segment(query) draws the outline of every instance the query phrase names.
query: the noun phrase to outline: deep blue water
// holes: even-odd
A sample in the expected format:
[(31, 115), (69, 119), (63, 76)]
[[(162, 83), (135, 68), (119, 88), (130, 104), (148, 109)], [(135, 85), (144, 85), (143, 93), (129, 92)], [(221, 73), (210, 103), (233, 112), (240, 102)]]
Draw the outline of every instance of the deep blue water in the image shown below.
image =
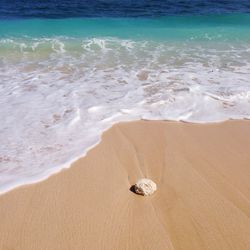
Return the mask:
[(0, 19), (19, 18), (56, 18), (79, 17), (154, 17), (170, 15), (183, 15), (206, 14), (242, 13), (250, 13), (250, 0), (0, 0)]

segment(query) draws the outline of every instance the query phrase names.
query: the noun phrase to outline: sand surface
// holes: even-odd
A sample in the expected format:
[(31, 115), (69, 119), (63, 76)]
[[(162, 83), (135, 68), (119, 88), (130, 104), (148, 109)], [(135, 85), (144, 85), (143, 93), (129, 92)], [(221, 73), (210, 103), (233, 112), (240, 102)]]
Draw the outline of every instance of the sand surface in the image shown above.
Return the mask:
[[(153, 249), (151, 250), (172, 249), (250, 250), (250, 121), (232, 121), (216, 124), (205, 125), (171, 122), (156, 122), (138, 121), (140, 122), (121, 123), (104, 133), (102, 142), (88, 153), (86, 157), (79, 160), (69, 169), (63, 171), (40, 183), (24, 186), (0, 196), (0, 249), (48, 250), (77, 249), (116, 249)], [(158, 190), (152, 197), (142, 197), (133, 193), (128, 189), (141, 177), (151, 178), (158, 184)]]

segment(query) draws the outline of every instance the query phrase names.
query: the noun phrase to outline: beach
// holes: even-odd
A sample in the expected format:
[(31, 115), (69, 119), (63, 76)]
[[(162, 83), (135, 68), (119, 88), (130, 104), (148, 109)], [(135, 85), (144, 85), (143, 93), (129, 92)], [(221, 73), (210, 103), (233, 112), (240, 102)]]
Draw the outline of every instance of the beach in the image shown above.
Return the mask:
[[(54, 0), (42, 1), (2, 0), (0, 10), (0, 202), (0, 250), (103, 250), (137, 249), (148, 250), (250, 250), (250, 31), (250, 0), (206, 1), (160, 0), (152, 1)], [(138, 186), (146, 182), (153, 185), (143, 193), (152, 194), (146, 197), (135, 192), (143, 192)]]
[[(45, 181), (19, 187), (0, 196), (0, 249), (61, 249), (196, 249), (245, 250), (250, 249), (250, 155), (250, 122), (246, 120), (234, 120), (218, 123), (197, 124), (182, 122), (160, 121), (145, 121), (144, 120), (117, 124), (103, 134), (101, 142), (88, 152), (86, 156), (73, 163), (71, 167), (51, 176)], [(130, 191), (130, 187), (140, 178), (151, 178), (157, 185), (157, 190), (152, 196), (144, 197)]]

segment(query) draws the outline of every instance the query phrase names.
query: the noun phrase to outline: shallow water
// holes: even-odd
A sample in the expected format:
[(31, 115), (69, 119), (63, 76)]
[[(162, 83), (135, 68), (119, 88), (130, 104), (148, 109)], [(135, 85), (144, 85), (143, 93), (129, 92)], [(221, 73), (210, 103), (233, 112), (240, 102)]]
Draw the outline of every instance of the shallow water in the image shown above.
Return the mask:
[(94, 18), (3, 20), (0, 21), (0, 156), (0, 191), (5, 191), (21, 184), (37, 181), (66, 166), (73, 160), (84, 154), (100, 140), (101, 133), (116, 122), (141, 119), (160, 120), (181, 120), (193, 122), (215, 122), (231, 119), (250, 118), (250, 14), (221, 14), (219, 15), (156, 17), (154, 18)]

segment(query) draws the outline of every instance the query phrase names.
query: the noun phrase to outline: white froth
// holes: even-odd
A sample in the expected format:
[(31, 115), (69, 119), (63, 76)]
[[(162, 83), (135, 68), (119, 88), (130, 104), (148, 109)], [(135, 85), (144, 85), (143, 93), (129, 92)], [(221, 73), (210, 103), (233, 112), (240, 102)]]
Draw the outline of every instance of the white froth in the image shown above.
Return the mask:
[(99, 142), (102, 132), (116, 122), (141, 119), (164, 120), (183, 120), (193, 122), (216, 122), (232, 118), (235, 119), (250, 118), (250, 49), (248, 44), (234, 44), (230, 45), (206, 43), (202, 44), (194, 43), (181, 43), (177, 44), (121, 40), (115, 39), (89, 39), (83, 40), (60, 38), (56, 39), (37, 39), (19, 40), (4, 39), (0, 40), (0, 113), (1, 120), (0, 127), (0, 192), (6, 191), (16, 186), (42, 179), (68, 165), (73, 161)]

